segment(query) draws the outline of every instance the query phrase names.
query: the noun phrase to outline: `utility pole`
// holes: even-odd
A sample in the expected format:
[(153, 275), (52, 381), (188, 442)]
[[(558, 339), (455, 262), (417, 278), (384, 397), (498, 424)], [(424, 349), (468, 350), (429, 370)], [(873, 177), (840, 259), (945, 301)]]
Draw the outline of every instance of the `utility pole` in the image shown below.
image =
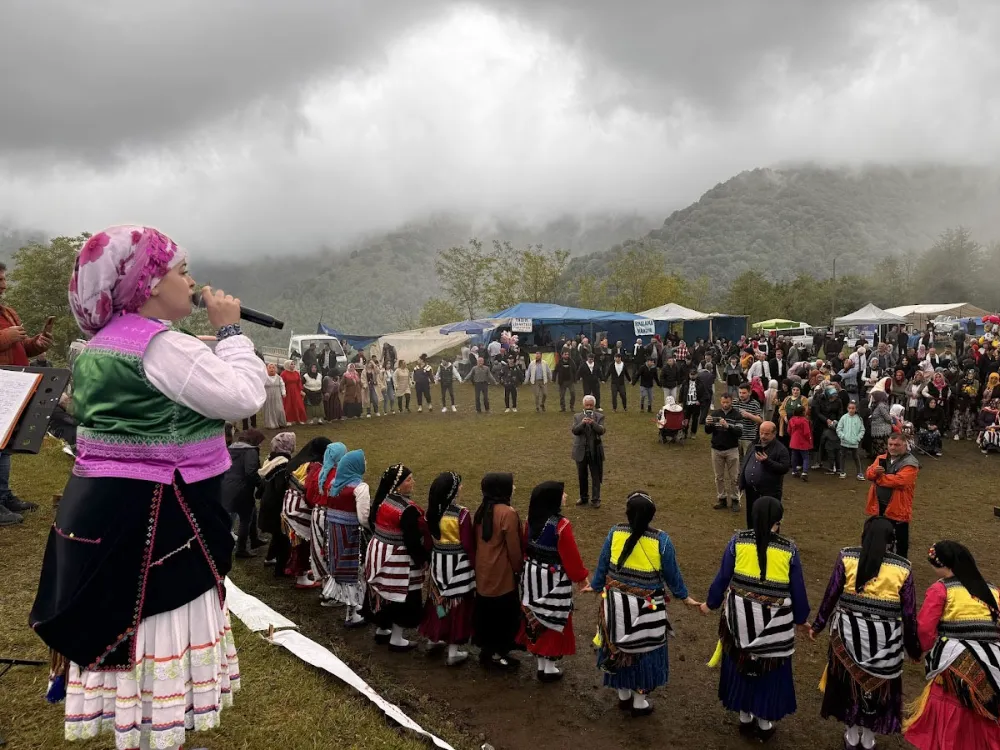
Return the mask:
[(836, 265), (837, 257), (833, 257), (832, 272), (831, 305), (831, 330), (835, 325), (834, 321), (836, 317), (835, 313), (836, 301)]

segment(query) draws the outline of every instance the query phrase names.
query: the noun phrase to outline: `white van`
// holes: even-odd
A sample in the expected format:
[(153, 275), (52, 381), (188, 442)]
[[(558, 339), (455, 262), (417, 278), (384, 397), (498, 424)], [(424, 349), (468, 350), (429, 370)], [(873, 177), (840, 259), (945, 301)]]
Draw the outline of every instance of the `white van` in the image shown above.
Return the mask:
[(776, 329), (763, 329), (760, 331), (770, 337), (772, 333), (782, 336), (787, 340), (789, 340), (795, 345), (803, 344), (808, 347), (812, 346), (815, 329), (807, 324), (800, 322), (796, 327)]
[(315, 342), (317, 351), (322, 351), (328, 344), (336, 356), (340, 371), (346, 370), (347, 357), (343, 347), (337, 338), (323, 334), (312, 334), (310, 335), (291, 335), (287, 349), (279, 347), (261, 347), (260, 350), (266, 363), (281, 366), (289, 359), (301, 360), (302, 354)]

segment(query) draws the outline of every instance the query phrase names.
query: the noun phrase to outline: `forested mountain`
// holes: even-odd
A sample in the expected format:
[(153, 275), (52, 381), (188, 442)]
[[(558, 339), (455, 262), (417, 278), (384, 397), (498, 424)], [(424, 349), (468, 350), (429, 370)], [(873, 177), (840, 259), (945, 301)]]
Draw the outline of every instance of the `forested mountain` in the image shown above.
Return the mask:
[[(837, 170), (807, 166), (783, 169), (761, 169), (745, 172), (707, 191), (697, 202), (670, 215), (663, 224), (640, 239), (664, 253), (667, 270), (688, 278), (708, 275), (713, 287), (725, 288), (731, 280), (746, 270), (758, 270), (774, 280), (789, 280), (801, 274), (829, 277), (835, 257), (838, 273), (863, 273), (875, 260), (890, 255), (904, 255), (926, 251), (947, 227), (964, 226), (983, 244), (1000, 238), (1000, 179), (995, 172), (970, 168), (931, 166), (912, 168), (872, 167), (856, 170)], [(607, 251), (571, 260), (568, 273), (573, 278), (589, 275), (601, 278), (624, 246), (618, 245)]]
[[(563, 248), (575, 254), (592, 253), (648, 231), (655, 223), (635, 216), (597, 216), (584, 219), (565, 217), (536, 229), (509, 222), (471, 222), (448, 217), (408, 225), (341, 250), (328, 250), (297, 256), (266, 257), (239, 264), (196, 262), (194, 270), (197, 279), (237, 293), (247, 304), (283, 318), (297, 332), (313, 332), (319, 320), (346, 332), (368, 334), (415, 328), (423, 302), (439, 292), (434, 263), (437, 252), (454, 245), (463, 245), (473, 236), (487, 242), (494, 238), (508, 240), (516, 246), (541, 244), (548, 249)], [(280, 337), (274, 334), (257, 336), (265, 344)]]

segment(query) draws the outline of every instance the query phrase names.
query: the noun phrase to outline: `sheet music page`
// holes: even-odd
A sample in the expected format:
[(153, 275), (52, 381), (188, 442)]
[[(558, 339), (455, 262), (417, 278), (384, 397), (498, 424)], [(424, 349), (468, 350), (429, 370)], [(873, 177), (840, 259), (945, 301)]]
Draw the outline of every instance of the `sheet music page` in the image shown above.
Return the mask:
[(12, 436), (13, 430), (42, 377), (39, 373), (22, 372), (0, 369), (0, 448), (5, 448)]

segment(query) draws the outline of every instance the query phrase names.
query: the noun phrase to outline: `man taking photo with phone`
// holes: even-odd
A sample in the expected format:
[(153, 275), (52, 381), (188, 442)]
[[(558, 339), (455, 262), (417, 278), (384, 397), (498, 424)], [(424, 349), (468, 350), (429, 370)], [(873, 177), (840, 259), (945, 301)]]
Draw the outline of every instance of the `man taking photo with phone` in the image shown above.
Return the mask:
[(887, 453), (876, 457), (876, 461), (868, 467), (865, 476), (871, 483), (867, 499), (866, 516), (884, 516), (893, 522), (896, 532), (896, 554), (907, 558), (909, 538), (909, 526), (912, 516), (912, 503), (920, 464), (910, 452), (906, 438), (901, 433), (893, 433), (888, 437)]
[[(7, 266), (0, 262), (0, 365), (19, 366), (28, 366), (30, 358), (43, 354), (53, 343), (51, 335), (54, 318), (49, 317), (42, 332), (30, 338), (16, 312), (4, 303), (4, 294), (7, 288)], [(10, 490), (11, 455), (6, 451), (0, 451), (0, 526), (17, 524), (23, 521), (20, 513), (37, 509), (37, 505), (18, 499)]]
[(741, 467), (738, 482), (738, 488), (744, 495), (744, 503), (747, 515), (747, 528), (752, 528), (752, 514), (754, 502), (761, 497), (772, 496), (780, 501), (782, 497), (783, 479), (790, 469), (790, 455), (786, 447), (776, 439), (777, 429), (773, 422), (765, 421), (760, 424), (758, 442), (747, 452)]
[[(583, 398), (583, 412), (576, 414), (571, 430), (574, 437), (572, 452), (572, 458), (577, 463), (580, 495), (577, 505), (585, 506), (590, 502), (595, 508), (601, 506), (601, 486), (603, 479), (603, 467), (604, 459), (603, 436), (605, 432), (604, 414), (595, 411), (596, 399), (591, 394)], [(588, 492), (588, 474), (592, 488), (592, 492)]]

